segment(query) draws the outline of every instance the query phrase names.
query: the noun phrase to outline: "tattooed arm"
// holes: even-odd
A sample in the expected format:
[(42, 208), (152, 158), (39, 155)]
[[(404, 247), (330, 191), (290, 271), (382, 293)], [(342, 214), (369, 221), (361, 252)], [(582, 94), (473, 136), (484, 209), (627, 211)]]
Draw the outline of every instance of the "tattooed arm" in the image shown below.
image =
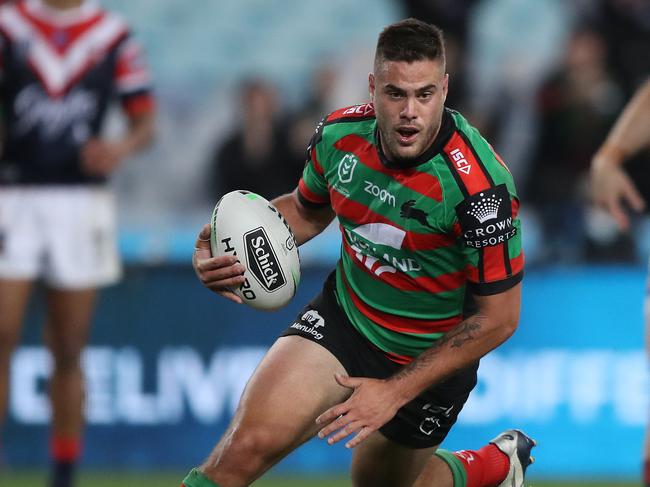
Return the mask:
[(504, 292), (489, 296), (475, 296), (478, 312), (447, 333), (414, 361), (386, 380), (352, 377), (336, 376), (336, 381), (342, 386), (353, 389), (352, 395), (344, 402), (330, 408), (317, 418), (316, 423), (324, 427), (319, 431), (319, 438), (329, 437), (328, 443), (333, 444), (356, 432), (356, 436), (346, 443), (346, 447), (353, 448), (391, 419), (401, 407), (416, 397), (427, 388), (475, 362), (502, 343), (514, 333), (519, 319), (521, 292), (521, 283)]
[(402, 394), (407, 403), (428, 387), (475, 362), (509, 338), (517, 328), (519, 318), (521, 294), (521, 283), (504, 292), (489, 296), (474, 296), (479, 311), (465, 320), (442, 337), (431, 347), (389, 379)]

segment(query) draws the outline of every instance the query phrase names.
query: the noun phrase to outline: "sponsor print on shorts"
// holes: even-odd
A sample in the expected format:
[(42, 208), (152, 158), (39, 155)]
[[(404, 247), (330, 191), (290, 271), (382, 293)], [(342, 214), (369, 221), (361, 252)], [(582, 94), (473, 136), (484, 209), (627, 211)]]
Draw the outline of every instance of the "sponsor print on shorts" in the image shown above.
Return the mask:
[(454, 404), (448, 407), (437, 406), (427, 402), (422, 408), (428, 415), (420, 424), (419, 428), (422, 433), (428, 436), (441, 427), (450, 420), (451, 414), (454, 408)]
[(317, 310), (308, 310), (301, 316), (300, 321), (292, 323), (291, 327), (304, 333), (312, 335), (317, 340), (321, 340), (324, 336), (319, 329), (325, 326), (325, 319), (321, 316)]

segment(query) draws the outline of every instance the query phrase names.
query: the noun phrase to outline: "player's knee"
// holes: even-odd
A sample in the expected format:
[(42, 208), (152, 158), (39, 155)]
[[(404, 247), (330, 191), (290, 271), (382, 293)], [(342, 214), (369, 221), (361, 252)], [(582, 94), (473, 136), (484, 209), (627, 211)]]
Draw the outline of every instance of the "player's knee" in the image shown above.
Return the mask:
[(280, 444), (278, 432), (266, 427), (257, 427), (253, 428), (243, 428), (235, 433), (232, 438), (231, 447), (233, 451), (238, 453), (241, 457), (253, 460), (252, 464), (256, 462), (264, 463), (269, 459), (274, 457), (285, 446)]
[(81, 352), (77, 347), (58, 347), (52, 350), (54, 365), (55, 370), (61, 372), (75, 372), (80, 370)]
[(268, 469), (285, 450), (286, 445), (280, 445), (278, 441), (278, 434), (265, 427), (250, 427), (246, 428), (236, 428), (224, 442), (222, 452), (214, 457), (214, 463), (211, 463), (212, 457), (202, 468), (209, 477), (230, 479), (239, 483), (250, 483), (264, 471)]
[(0, 328), (0, 360), (7, 360), (16, 347), (19, 340), (20, 334), (19, 332), (11, 330), (5, 330)]

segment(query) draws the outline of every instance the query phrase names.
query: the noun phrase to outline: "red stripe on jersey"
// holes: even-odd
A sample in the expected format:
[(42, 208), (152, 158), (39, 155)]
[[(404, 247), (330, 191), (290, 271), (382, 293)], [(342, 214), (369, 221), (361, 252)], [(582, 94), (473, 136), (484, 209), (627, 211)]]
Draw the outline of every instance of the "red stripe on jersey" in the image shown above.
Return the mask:
[(70, 46), (81, 36), (91, 29), (105, 17), (106, 13), (101, 11), (89, 18), (79, 22), (60, 27), (46, 21), (37, 17), (28, 11), (24, 2), (18, 2), (16, 6), (21, 15), (25, 17), (41, 34), (51, 47), (61, 54), (65, 53)]
[[(356, 224), (360, 225), (372, 223), (384, 223), (402, 229), (401, 227), (383, 216), (374, 212), (364, 205), (353, 200), (347, 198), (331, 187), (330, 192), (330, 199), (336, 214)], [(454, 236), (446, 234), (418, 233), (405, 230), (405, 237), (401, 248), (416, 251), (431, 250), (453, 245), (456, 241)]]
[(136, 96), (128, 97), (123, 100), (122, 105), (125, 112), (131, 117), (153, 112), (155, 109), (155, 102), (153, 97), (149, 93)]
[(307, 200), (311, 202), (320, 204), (322, 203), (326, 203), (329, 201), (327, 196), (323, 197), (311, 191), (306, 184), (302, 177), (299, 181), (298, 188), (302, 196)]
[(344, 137), (335, 143), (335, 147), (344, 152), (352, 153), (366, 166), (376, 171), (389, 176), (404, 186), (418, 193), (440, 202), (442, 201), (442, 190), (438, 178), (428, 173), (422, 172), (414, 168), (400, 169), (391, 169), (386, 167), (380, 160), (375, 146), (356, 134), (352, 134)]
[(326, 118), (326, 122), (334, 121), (339, 119), (354, 118), (362, 118), (374, 116), (375, 113), (373, 103), (365, 103), (367, 104), (356, 105), (348, 107), (342, 108), (333, 112)]
[(410, 357), (394, 354), (390, 352), (385, 351), (381, 350), (386, 356), (388, 358), (392, 361), (397, 363), (401, 365), (406, 365), (412, 362), (414, 359)]
[(493, 246), (488, 246), (483, 249), (484, 254), (483, 258), (484, 268), (484, 278), (485, 282), (494, 282), (503, 280), (509, 277), (506, 271), (506, 266), (504, 254), (504, 243)]
[[(347, 240), (343, 236), (343, 246), (345, 251), (351, 258), (357, 267), (372, 277), (402, 291), (411, 291), (428, 292), (434, 294), (458, 289), (464, 285), (465, 276), (462, 271), (441, 275), (434, 278), (426, 276), (411, 277), (384, 260), (358, 253), (355, 249), (351, 247)], [(344, 232), (343, 227), (341, 227), (342, 234)]]
[[(61, 94), (68, 92), (72, 86), (73, 86), (86, 75), (89, 70), (95, 65), (97, 59), (90, 58), (76, 74), (68, 80), (63, 89)], [(106, 45), (105, 49), (102, 53), (98, 53), (97, 56), (104, 55), (109, 52), (128, 35), (128, 31), (123, 31), (123, 32), (111, 40), (110, 44)], [(49, 87), (45, 85), (48, 92), (51, 97), (53, 94)]]
[(523, 271), (525, 263), (525, 255), (522, 250), (520, 254), (520, 255), (514, 258), (510, 259), (512, 274), (513, 275), (515, 275)]
[(320, 175), (324, 175), (324, 171), (317, 158), (317, 152), (315, 147), (314, 146), (311, 150), (311, 161), (316, 172)]
[(512, 215), (513, 219), (517, 217), (519, 209), (519, 201), (517, 198), (513, 198), (511, 201)]
[(443, 149), (444, 152), (451, 162), (454, 169), (470, 195), (477, 193), (490, 187), (489, 181), (481, 166), (474, 156), (473, 152), (463, 139), (458, 132), (454, 133)]
[[(478, 268), (474, 266), (468, 265), (465, 269), (465, 273), (468, 279), (472, 282), (479, 284), (489, 282), (495, 282), (489, 280), (487, 272), (484, 274), (485, 279), (482, 283), (479, 279), (479, 273)], [(518, 256), (510, 259), (511, 269), (513, 276), (519, 274), (523, 270), (525, 261), (523, 252)], [(506, 279), (504, 277), (500, 279), (496, 279), (496, 281)], [(503, 263), (503, 258), (502, 256), (500, 262)], [(503, 251), (501, 248), (500, 251), (503, 256)], [(486, 256), (484, 260), (491, 258)], [(502, 270), (505, 276), (505, 269)], [(487, 267), (484, 269), (487, 271)]]
[(462, 316), (458, 315), (453, 317), (440, 320), (423, 320), (404, 317), (391, 314), (380, 311), (368, 305), (356, 294), (347, 281), (347, 278), (344, 278), (345, 285), (355, 306), (362, 314), (375, 323), (384, 328), (401, 333), (414, 333), (418, 334), (443, 333), (448, 331), (462, 321)]
[(129, 40), (122, 44), (118, 52), (118, 56), (115, 67), (114, 74), (115, 79), (119, 82), (126, 83), (130, 85), (135, 85), (135, 88), (131, 86), (131, 90), (137, 89), (138, 85), (148, 85), (150, 76), (144, 62), (142, 52), (140, 46), (133, 41)]

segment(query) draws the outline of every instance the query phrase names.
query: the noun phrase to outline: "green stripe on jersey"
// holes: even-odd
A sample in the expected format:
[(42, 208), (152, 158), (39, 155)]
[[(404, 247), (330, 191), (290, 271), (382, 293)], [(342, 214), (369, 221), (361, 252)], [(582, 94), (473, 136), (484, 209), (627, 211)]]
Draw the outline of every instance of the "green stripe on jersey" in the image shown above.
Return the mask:
[[(303, 174), (304, 183), (310, 191), (329, 199), (338, 217), (347, 246), (342, 249), (341, 263), (337, 269), (337, 299), (355, 328), (378, 348), (396, 355), (414, 357), (431, 346), (442, 334), (432, 332), (449, 328), (462, 313), (467, 282), (470, 276), (483, 278), (487, 271), (477, 270), (484, 256), (483, 250), (466, 247), (460, 239), (461, 228), (455, 209), (465, 198), (464, 188), (459, 187), (459, 175), (452, 172), (455, 168), (441, 151), (413, 169), (391, 170), (382, 165), (375, 144), (376, 119), (365, 116), (358, 121), (352, 116), (346, 116), (340, 121), (330, 118), (314, 142), (316, 160), (308, 161)], [(447, 110), (445, 116), (461, 139), (478, 159), (473, 165), (471, 177), (487, 173), (487, 181), (496, 185), (505, 184), (512, 198), (517, 198), (510, 173), (498, 160), (489, 145), (460, 114)], [(508, 241), (507, 253), (512, 260), (521, 254), (519, 221), (515, 221), (516, 235)], [(501, 253), (501, 268), (507, 265)], [(438, 320), (447, 321), (436, 329)], [(345, 281), (356, 295), (351, 296)], [(352, 298), (360, 300), (358, 307)], [(342, 113), (356, 113), (345, 109)], [(489, 271), (495, 274), (493, 264)]]

